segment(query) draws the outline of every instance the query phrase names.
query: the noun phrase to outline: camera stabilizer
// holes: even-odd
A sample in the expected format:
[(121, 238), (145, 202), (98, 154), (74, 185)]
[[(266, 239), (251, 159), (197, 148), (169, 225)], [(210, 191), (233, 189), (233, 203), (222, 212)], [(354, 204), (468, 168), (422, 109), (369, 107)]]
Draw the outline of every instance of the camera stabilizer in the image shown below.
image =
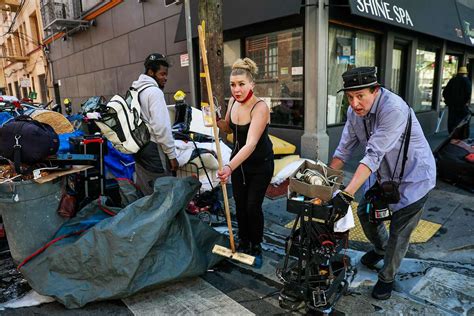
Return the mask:
[(334, 233), (333, 228), (333, 223), (328, 222), (332, 210), (332, 206), (322, 205), (315, 205), (311, 203), (292, 200), (288, 199), (286, 210), (297, 215), (289, 237), (287, 238), (285, 255), (282, 267), (277, 270), (277, 275), (283, 283), (283, 287), (280, 292), (279, 303), (282, 308), (296, 310), (305, 307), (308, 312), (326, 313), (330, 311), (343, 294), (347, 294), (348, 284), (348, 279), (353, 273), (349, 257), (337, 253), (342, 249), (347, 247), (348, 233)]

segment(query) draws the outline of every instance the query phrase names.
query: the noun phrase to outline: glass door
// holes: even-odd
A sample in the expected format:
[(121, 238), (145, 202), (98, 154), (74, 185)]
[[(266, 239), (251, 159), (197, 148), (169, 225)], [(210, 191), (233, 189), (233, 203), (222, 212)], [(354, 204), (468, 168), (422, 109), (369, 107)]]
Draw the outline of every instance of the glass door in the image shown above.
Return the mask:
[[(444, 89), (451, 78), (453, 78), (457, 73), (461, 55), (451, 54), (449, 52), (445, 55), (443, 63), (442, 82), (442, 89)], [(444, 98), (441, 98), (440, 105), (441, 108), (444, 108), (446, 105), (444, 101)]]
[(392, 55), (392, 91), (397, 94), (404, 99), (406, 99), (406, 73), (407, 75), (406, 65), (408, 49), (407, 45), (404, 45), (400, 43), (395, 43)]

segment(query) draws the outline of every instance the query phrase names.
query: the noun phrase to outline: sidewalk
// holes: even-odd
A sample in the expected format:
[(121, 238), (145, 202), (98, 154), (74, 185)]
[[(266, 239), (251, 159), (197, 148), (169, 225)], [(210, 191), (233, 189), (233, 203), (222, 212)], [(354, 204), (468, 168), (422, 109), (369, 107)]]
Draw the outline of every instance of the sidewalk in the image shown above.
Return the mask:
[[(474, 215), (474, 195), (468, 192), (438, 180), (437, 186), (431, 193), (422, 218), (442, 225), (438, 232), (426, 243), (412, 244), (406, 257), (403, 261), (392, 298), (387, 301), (378, 301), (371, 298), (370, 291), (377, 278), (377, 272), (367, 269), (359, 264), (359, 259), (371, 246), (367, 243), (351, 241), (346, 254), (351, 258), (351, 264), (357, 269), (357, 273), (351, 283), (351, 294), (342, 298), (336, 306), (333, 314), (342, 315), (408, 314), (413, 315), (473, 315), (474, 307), (474, 245), (472, 224)], [(186, 280), (121, 300), (93, 303), (82, 309), (69, 311), (56, 302), (38, 306), (0, 311), (2, 315), (172, 315), (273, 315), (296, 314), (280, 308), (278, 302), (278, 292), (282, 285), (275, 272), (284, 255), (285, 239), (291, 231), (284, 226), (295, 219), (295, 215), (286, 211), (286, 198), (273, 200), (265, 199), (264, 204), (265, 221), (264, 250), (264, 264), (261, 270), (226, 260), (201, 277)], [(445, 132), (427, 137), (433, 149), (444, 140), (448, 133)], [(348, 165), (346, 180), (349, 179), (359, 160), (355, 158)]]

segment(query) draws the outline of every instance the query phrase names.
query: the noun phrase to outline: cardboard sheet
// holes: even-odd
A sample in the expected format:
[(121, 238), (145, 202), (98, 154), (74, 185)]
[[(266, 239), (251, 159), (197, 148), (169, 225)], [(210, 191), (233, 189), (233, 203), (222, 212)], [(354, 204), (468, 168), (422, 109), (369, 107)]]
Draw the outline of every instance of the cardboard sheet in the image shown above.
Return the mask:
[(70, 168), (70, 169), (66, 170), (56, 171), (50, 171), (50, 173), (46, 176), (34, 180), (35, 182), (40, 184), (48, 182), (58, 178), (62, 176), (79, 172), (92, 168), (93, 168), (93, 166), (83, 165), (75, 165)]

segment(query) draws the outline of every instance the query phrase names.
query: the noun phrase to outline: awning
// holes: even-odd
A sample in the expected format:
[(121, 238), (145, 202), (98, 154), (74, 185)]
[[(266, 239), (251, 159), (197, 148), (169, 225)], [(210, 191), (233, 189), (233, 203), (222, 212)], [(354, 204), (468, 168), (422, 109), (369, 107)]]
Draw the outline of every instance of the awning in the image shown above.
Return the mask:
[[(474, 9), (468, 7), (469, 0), (446, 0), (440, 1), (424, 0), (349, 0), (349, 2), (352, 14), (383, 22), (389, 24), (441, 38), (455, 42), (474, 46)], [(466, 25), (470, 25), (471, 29), (465, 27)], [(470, 37), (466, 34), (470, 32)]]
[[(300, 13), (301, 5), (301, 0), (240, 0), (236, 1), (228, 0), (223, 0), (222, 16), (223, 24), (223, 31), (228, 30), (261, 22), (267, 21)], [(198, 0), (190, 0), (192, 31), (193, 38), (197, 36), (198, 14)], [(185, 15), (183, 4), (175, 38), (175, 42), (186, 40)]]

